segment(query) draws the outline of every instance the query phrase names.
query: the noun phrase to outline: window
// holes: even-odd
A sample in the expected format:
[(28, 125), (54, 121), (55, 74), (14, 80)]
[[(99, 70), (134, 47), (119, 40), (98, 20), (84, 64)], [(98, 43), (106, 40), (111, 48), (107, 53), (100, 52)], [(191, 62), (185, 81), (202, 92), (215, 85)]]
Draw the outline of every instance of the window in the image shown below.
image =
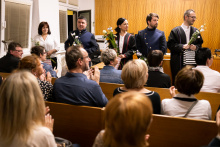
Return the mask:
[(67, 16), (66, 11), (59, 10), (59, 17), (60, 31), (60, 43), (64, 43), (66, 41), (67, 37)]
[(72, 5), (78, 6), (78, 0), (69, 0), (69, 4)]
[(12, 40), (19, 43), (24, 47), (22, 48), (28, 48), (29, 34), (30, 13), (30, 5), (22, 4), (11, 2), (6, 1), (5, 4), (5, 19), (6, 23), (5, 36), (5, 40)]

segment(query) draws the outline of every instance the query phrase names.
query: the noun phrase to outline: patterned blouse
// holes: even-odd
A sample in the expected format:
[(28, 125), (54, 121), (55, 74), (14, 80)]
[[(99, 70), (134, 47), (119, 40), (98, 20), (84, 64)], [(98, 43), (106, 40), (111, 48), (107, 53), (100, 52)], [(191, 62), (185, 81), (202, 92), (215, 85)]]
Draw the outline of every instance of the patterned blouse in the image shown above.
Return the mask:
[(39, 79), (37, 79), (43, 94), (44, 98), (44, 100), (48, 100), (52, 99), (52, 96), (53, 86), (50, 82), (46, 81), (42, 81)]

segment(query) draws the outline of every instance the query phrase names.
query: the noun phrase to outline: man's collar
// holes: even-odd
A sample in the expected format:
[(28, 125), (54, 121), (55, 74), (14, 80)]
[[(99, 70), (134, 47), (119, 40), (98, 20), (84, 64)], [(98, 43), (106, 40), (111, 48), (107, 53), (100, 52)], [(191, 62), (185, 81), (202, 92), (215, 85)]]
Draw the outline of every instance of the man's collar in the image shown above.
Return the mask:
[(79, 31), (77, 27), (77, 31), (81, 33), (88, 31), (85, 29), (84, 29), (80, 31)]
[(183, 25), (185, 24), (183, 22), (181, 26), (183, 29), (190, 29), (190, 26)]

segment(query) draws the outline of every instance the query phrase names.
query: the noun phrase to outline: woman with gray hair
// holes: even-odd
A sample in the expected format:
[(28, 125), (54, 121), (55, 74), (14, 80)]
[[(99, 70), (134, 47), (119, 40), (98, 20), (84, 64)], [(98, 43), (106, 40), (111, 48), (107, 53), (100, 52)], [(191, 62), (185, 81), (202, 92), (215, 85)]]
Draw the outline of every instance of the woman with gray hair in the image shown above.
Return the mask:
[(123, 81), (121, 79), (121, 70), (119, 70), (115, 69), (116, 64), (117, 66), (118, 61), (117, 52), (116, 54), (115, 50), (111, 49), (106, 49), (106, 50), (102, 52), (101, 57), (101, 61), (104, 62), (105, 65), (101, 71), (100, 69), (100, 82), (113, 83), (123, 84)]

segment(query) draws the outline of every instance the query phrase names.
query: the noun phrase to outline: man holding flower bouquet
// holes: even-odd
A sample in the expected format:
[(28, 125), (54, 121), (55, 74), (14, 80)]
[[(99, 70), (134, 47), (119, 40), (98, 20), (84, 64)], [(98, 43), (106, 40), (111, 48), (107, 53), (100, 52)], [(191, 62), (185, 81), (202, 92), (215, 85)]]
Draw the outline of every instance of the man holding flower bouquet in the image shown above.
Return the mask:
[(190, 9), (189, 9), (185, 11), (184, 16), (184, 21), (182, 25), (174, 28), (175, 29), (172, 29), (168, 39), (167, 45), (171, 53), (171, 61), (170, 61), (172, 76), (172, 80), (174, 84), (175, 78), (175, 77), (180, 69), (181, 69), (186, 65), (191, 65), (196, 66), (195, 57), (195, 51), (199, 49), (202, 46), (203, 40), (200, 34), (200, 33), (203, 29), (204, 25), (201, 30), (199, 30), (192, 26), (194, 23), (196, 19), (196, 15), (194, 10)]

